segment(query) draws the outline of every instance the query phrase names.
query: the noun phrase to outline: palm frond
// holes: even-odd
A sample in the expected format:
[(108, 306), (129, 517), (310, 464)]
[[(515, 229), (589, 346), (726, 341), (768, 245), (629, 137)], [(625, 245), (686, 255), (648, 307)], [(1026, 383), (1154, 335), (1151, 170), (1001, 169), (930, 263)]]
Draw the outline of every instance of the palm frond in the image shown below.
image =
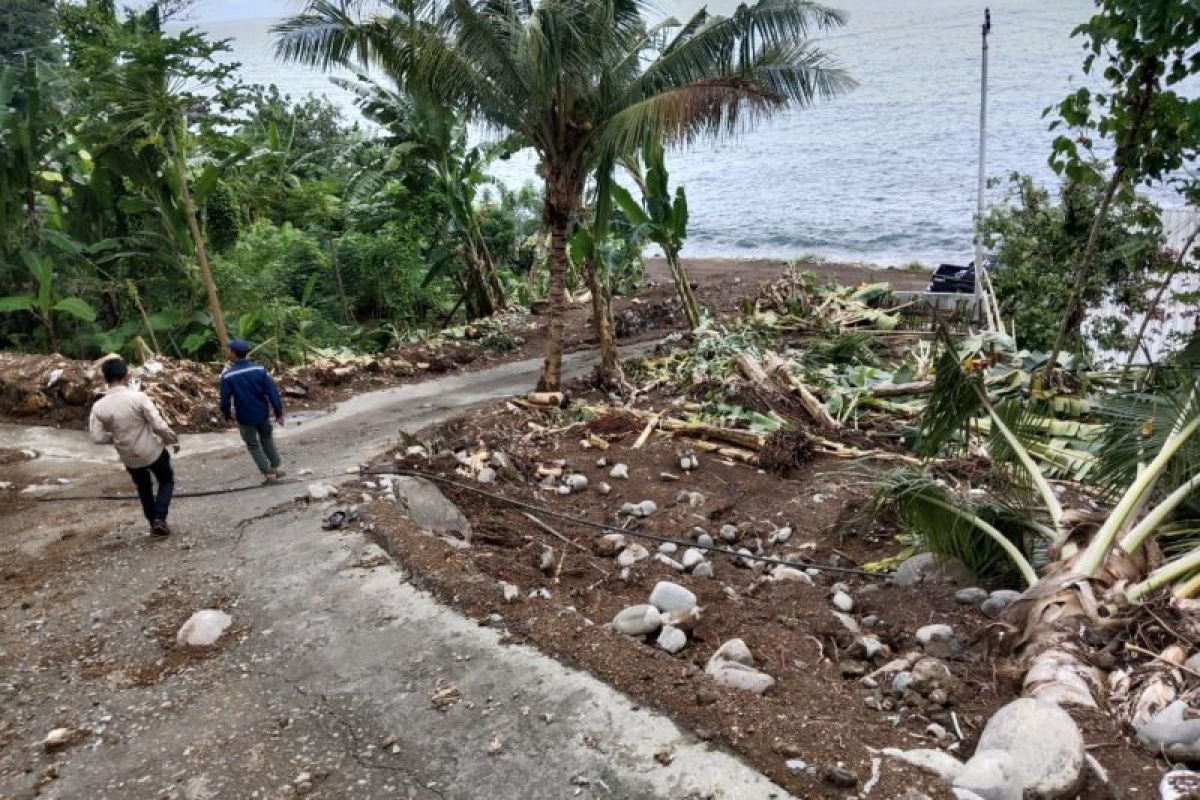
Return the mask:
[(1038, 579), (1027, 554), (1026, 532), (1034, 529), (1033, 525), (1017, 521), (1027, 515), (1017, 509), (999, 504), (977, 504), (956, 494), (926, 472), (901, 466), (879, 476), (876, 489), (868, 506), (870, 514), (894, 513), (927, 551), (943, 557), (959, 559), (979, 575), (997, 578), (1018, 574), (1028, 586)]

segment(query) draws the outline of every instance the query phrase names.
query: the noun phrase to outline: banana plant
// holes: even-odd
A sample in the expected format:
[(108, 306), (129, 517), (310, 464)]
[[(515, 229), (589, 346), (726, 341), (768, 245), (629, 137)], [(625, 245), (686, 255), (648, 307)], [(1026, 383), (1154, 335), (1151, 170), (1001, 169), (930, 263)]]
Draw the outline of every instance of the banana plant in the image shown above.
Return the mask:
[(95, 311), (83, 298), (62, 296), (54, 285), (54, 263), (48, 255), (22, 250), (21, 258), (34, 281), (34, 292), (0, 297), (0, 313), (28, 313), (34, 316), (45, 330), (53, 351), (58, 353), (60, 341), (57, 319), (61, 314), (87, 322), (94, 322), (97, 316)]
[(685, 192), (682, 186), (676, 186), (673, 198), (669, 188), (669, 178), (665, 163), (664, 149), (661, 143), (651, 142), (642, 147), (642, 159), (647, 167), (644, 176), (639, 164), (630, 158), (625, 161), (626, 168), (641, 191), (643, 202), (636, 201), (628, 190), (614, 183), (611, 190), (613, 199), (625, 215), (640, 233), (661, 247), (671, 272), (689, 326), (694, 330), (701, 326), (700, 310), (679, 254), (686, 238), (689, 215)]

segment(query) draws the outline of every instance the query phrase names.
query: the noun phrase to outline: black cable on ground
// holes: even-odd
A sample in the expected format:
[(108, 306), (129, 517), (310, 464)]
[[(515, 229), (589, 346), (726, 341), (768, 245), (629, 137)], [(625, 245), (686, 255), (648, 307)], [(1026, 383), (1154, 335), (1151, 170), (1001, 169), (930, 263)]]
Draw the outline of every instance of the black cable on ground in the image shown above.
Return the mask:
[[(172, 498), (198, 498), (270, 488), (276, 486), (302, 483), (303, 481), (292, 479), (220, 489), (186, 491), (173, 493)], [(95, 500), (122, 501), (136, 501), (140, 498), (135, 494), (101, 494), (99, 495), (60, 495), (40, 496), (32, 498), (37, 502), (49, 502)], [(325, 478), (316, 478), (320, 480)]]
[[(639, 538), (661, 544), (670, 543), (682, 548), (694, 548), (737, 558), (803, 570), (812, 569), (819, 571), (887, 579), (892, 573), (878, 573), (856, 568), (825, 565), (809, 562), (796, 562), (748, 553), (742, 553), (716, 545), (702, 545), (697, 542), (626, 529), (509, 497), (434, 473), (406, 468), (386, 470), (367, 470), (356, 475), (397, 475), (424, 479), (450, 486), (529, 512), (604, 531)], [(198, 498), (270, 488), (275, 486), (301, 483), (301, 480), (290, 480), (221, 489), (181, 492), (175, 493), (174, 498)], [(99, 500), (136, 501), (138, 496), (123, 494), (77, 495), (36, 497), (37, 502)], [(305, 476), (313, 481), (330, 480), (336, 477), (349, 477), (345, 472), (327, 476)]]

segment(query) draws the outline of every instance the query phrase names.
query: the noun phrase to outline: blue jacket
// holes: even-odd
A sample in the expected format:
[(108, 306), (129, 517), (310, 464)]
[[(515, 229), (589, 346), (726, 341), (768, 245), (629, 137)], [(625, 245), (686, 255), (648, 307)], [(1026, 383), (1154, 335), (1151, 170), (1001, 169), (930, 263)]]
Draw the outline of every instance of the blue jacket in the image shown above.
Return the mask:
[(268, 421), (271, 411), (278, 418), (283, 416), (282, 399), (274, 383), (263, 366), (250, 359), (237, 359), (222, 372), (221, 379), (220, 406), (223, 417), (227, 420), (232, 417), (231, 404), (235, 407), (237, 423), (243, 425), (260, 425)]

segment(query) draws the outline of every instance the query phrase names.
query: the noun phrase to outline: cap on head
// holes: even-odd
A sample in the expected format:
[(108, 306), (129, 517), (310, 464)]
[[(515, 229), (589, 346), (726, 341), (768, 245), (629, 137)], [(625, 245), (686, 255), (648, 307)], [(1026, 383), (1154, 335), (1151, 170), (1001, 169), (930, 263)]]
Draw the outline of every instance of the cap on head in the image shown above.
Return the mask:
[(235, 355), (239, 357), (244, 357), (250, 352), (251, 348), (250, 344), (246, 340), (236, 339), (230, 341), (227, 348)]
[(122, 359), (118, 357), (104, 361), (101, 367), (101, 371), (106, 383), (111, 385), (119, 382), (127, 376), (128, 372), (128, 368), (126, 362)]

